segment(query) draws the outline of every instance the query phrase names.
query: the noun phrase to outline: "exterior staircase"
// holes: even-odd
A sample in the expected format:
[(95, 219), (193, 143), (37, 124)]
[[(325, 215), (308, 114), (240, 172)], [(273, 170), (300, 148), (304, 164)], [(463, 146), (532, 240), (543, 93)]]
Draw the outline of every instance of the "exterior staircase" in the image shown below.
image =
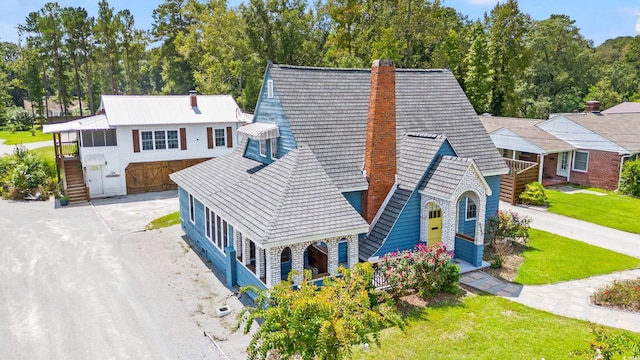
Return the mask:
[(65, 194), (69, 199), (70, 203), (86, 202), (89, 200), (88, 193), (84, 180), (83, 170), (82, 170), (80, 161), (77, 157), (72, 159), (65, 159), (64, 162)]

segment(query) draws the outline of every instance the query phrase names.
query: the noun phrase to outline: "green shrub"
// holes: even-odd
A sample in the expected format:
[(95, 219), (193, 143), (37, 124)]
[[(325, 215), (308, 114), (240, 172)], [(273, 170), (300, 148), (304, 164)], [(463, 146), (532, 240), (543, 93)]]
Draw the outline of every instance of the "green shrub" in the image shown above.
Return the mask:
[(28, 111), (20, 107), (14, 106), (7, 109), (7, 123), (9, 127), (12, 132), (16, 131), (23, 131), (31, 129), (33, 127), (35, 120), (33, 115)]
[(548, 198), (545, 192), (545, 190), (542, 184), (538, 182), (534, 182), (525, 185), (525, 191), (518, 196), (522, 203), (532, 205), (540, 206), (544, 206), (548, 205)]
[(0, 159), (0, 182), (2, 185), (3, 193), (9, 193), (4, 197), (16, 198), (20, 198), (30, 193), (35, 194), (36, 192), (45, 193), (50, 187), (52, 182), (51, 180), (55, 173), (55, 169), (52, 169), (43, 158), (29, 151), (23, 146), (16, 146), (12, 155)]
[(620, 191), (625, 194), (633, 196), (640, 197), (640, 159), (637, 159), (633, 161), (627, 161), (624, 163), (622, 173), (621, 172)]
[(382, 259), (379, 266), (384, 270), (385, 277), (392, 288), (392, 292), (396, 298), (416, 290), (422, 297), (431, 297), (441, 292), (456, 293), (458, 289), (459, 273), (460, 269), (452, 260), (451, 255), (447, 253), (446, 247), (440, 242), (429, 247), (420, 243), (415, 250), (407, 250), (400, 252), (395, 252), (385, 255)]
[(514, 211), (509, 211), (499, 210), (496, 216), (489, 218), (487, 225), (487, 237), (491, 243), (501, 239), (510, 238), (524, 244), (528, 241), (531, 218), (521, 215)]

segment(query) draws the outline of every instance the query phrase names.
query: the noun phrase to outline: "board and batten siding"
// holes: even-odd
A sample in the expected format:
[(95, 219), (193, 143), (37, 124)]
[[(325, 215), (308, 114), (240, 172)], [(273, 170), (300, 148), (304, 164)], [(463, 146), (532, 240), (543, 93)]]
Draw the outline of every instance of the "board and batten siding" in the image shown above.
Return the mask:
[[(279, 97), (276, 83), (273, 84), (273, 97), (269, 98), (267, 92), (267, 82), (272, 79), (270, 71), (267, 71), (263, 84), (254, 116), (254, 122), (263, 123), (278, 124), (280, 136), (278, 139), (278, 158), (281, 158), (296, 148), (296, 143), (294, 138)], [(266, 156), (260, 156), (258, 141), (249, 139), (245, 152), (245, 157), (268, 165), (274, 161), (271, 157), (271, 141), (268, 141)]]
[(343, 192), (342, 194), (358, 213), (362, 215), (362, 192), (360, 191), (354, 191), (352, 192)]

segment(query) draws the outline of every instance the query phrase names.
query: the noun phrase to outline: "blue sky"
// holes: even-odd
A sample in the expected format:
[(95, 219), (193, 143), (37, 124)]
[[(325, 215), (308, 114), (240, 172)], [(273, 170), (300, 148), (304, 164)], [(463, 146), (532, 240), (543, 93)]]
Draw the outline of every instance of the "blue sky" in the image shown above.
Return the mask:
[[(546, 19), (552, 14), (565, 14), (576, 20), (576, 24), (581, 30), (582, 35), (594, 41), (595, 45), (599, 45), (607, 39), (622, 36), (635, 36), (636, 23), (640, 6), (640, 0), (519, 0), (520, 10), (529, 14), (536, 20)], [(17, 42), (17, 35), (16, 26), (24, 21), (26, 17), (30, 12), (39, 10), (47, 1), (43, 0), (0, 0), (0, 41), (8, 41)], [(110, 0), (109, 4), (117, 10), (128, 8), (133, 14), (138, 28), (150, 29), (152, 21), (152, 12), (163, 0)], [(493, 0), (443, 0), (444, 4), (453, 8), (472, 19), (482, 18), (484, 13), (490, 11), (497, 1)], [(90, 15), (97, 16), (97, 0), (57, 0), (61, 6), (85, 7)], [(242, 0), (232, 0), (228, 2), (232, 6), (239, 4)]]

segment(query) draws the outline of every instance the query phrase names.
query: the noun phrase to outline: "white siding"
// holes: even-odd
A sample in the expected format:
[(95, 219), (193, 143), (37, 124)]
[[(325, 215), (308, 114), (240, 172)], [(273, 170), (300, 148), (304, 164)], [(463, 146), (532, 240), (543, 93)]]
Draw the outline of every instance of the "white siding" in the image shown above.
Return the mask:
[(499, 149), (505, 149), (514, 150), (522, 152), (526, 152), (538, 154), (545, 154), (545, 151), (539, 147), (524, 138), (510, 130), (505, 128), (502, 128), (490, 133), (490, 136), (495, 145)]
[(562, 116), (557, 116), (536, 125), (541, 129), (569, 143), (575, 147), (581, 149), (590, 149), (611, 152), (628, 153), (625, 149), (612, 142), (598, 134)]

